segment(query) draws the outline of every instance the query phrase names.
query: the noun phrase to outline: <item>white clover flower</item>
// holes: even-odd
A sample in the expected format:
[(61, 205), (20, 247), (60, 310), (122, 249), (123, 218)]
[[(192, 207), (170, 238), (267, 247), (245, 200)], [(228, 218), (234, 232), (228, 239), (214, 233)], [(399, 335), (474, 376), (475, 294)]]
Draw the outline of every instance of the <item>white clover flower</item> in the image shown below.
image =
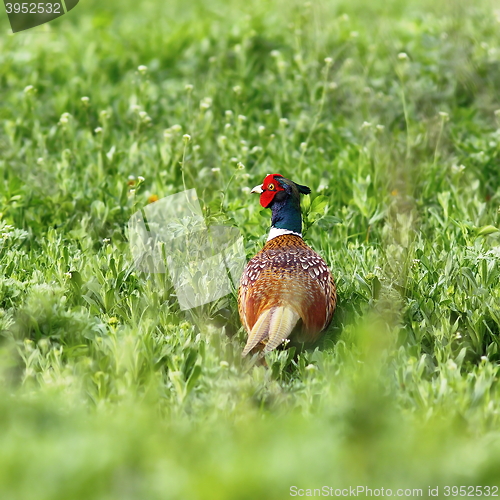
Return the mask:
[(223, 368), (227, 368), (229, 367), (229, 363), (226, 361), (220, 361), (220, 367)]
[(238, 121), (241, 122), (246, 121), (247, 119), (247, 117), (243, 115), (239, 114), (241, 115), (238, 115)]
[(238, 162), (237, 165), (238, 170), (242, 170), (245, 169), (245, 165), (241, 162)]
[(33, 345), (34, 343), (31, 339), (27, 339), (25, 338), (23, 342), (26, 348), (30, 348), (28, 349), (32, 350), (34, 349)]
[(279, 122), (281, 126), (286, 127), (289, 123), (288, 119), (286, 118), (280, 118)]
[(26, 94), (31, 94), (35, 92), (36, 90), (34, 86), (33, 85), (29, 85), (25, 87), (23, 92)]
[(60, 124), (64, 126), (68, 124), (71, 116), (68, 112), (66, 112), (62, 114), (60, 118), (59, 123)]
[(80, 98), (81, 102), (85, 105), (88, 105), (90, 100), (88, 96), (84, 96)]
[(99, 113), (99, 119), (101, 123), (104, 122), (109, 119), (111, 115), (110, 111), (106, 110), (101, 110)]
[(143, 75), (147, 72), (148, 68), (147, 66), (143, 65), (139, 65), (138, 68), (137, 67), (139, 73)]
[(218, 173), (220, 172), (220, 168), (218, 167), (214, 167), (216, 168), (212, 168), (211, 171), (214, 173)]
[(191, 136), (188, 134), (184, 134), (183, 137), (184, 142), (186, 142), (186, 143), (190, 141), (191, 140)]
[(151, 119), (149, 115), (144, 111), (140, 111), (138, 114), (140, 121), (144, 124), (149, 124), (151, 121)]
[(189, 93), (193, 91), (194, 86), (191, 84), (186, 84), (184, 88), (186, 92), (188, 92)]
[(313, 364), (308, 364), (305, 368), (306, 370), (310, 372), (318, 370), (317, 369), (317, 367)]
[(182, 131), (182, 129), (181, 125), (177, 124), (175, 124), (169, 128), (174, 132), (178, 133), (178, 132)]
[(265, 131), (265, 126), (261, 125), (258, 127), (258, 131), (259, 135), (262, 135)]
[(333, 58), (330, 57), (326, 57), (324, 60), (324, 61), (327, 66), (331, 66), (333, 63)]
[(232, 126), (230, 123), (226, 123), (224, 126), (225, 131), (226, 130), (229, 130)]
[(228, 118), (228, 119), (232, 117), (233, 115), (233, 111), (231, 110), (226, 110), (225, 113), (226, 118)]
[(366, 121), (364, 121), (361, 126), (360, 129), (363, 130), (369, 128), (371, 128), (372, 124), (370, 122)]
[(234, 86), (232, 90), (233, 90), (234, 93), (238, 95), (240, 94), (242, 89), (241, 90), (241, 86), (237, 85), (235, 86)]
[(145, 178), (143, 176), (139, 176), (137, 177), (138, 181), (143, 182), (145, 181)]
[(101, 134), (103, 132), (103, 128), (102, 127), (98, 127), (94, 129), (94, 133), (97, 134)]
[(43, 157), (39, 157), (37, 160), (37, 164), (40, 165), (44, 164), (45, 161)]
[(404, 52), (400, 52), (397, 57), (398, 57), (399, 60), (403, 61), (407, 61), (409, 60), (409, 56)]
[(465, 169), (466, 168), (465, 166), (461, 164), (462, 165), (452, 165), (451, 168), (452, 172), (456, 174), (462, 173)]
[(449, 119), (449, 115), (448, 113), (443, 111), (439, 111), (439, 113), (438, 113), (441, 118), (445, 121), (447, 121)]
[(301, 151), (306, 151), (307, 149), (307, 143), (305, 142), (301, 142), (300, 146), (299, 146)]
[(245, 186), (241, 188), (241, 191), (245, 194), (250, 194), (251, 189), (247, 186)]
[(212, 105), (213, 100), (209, 97), (204, 97), (200, 102), (200, 109), (205, 110), (209, 109)]
[(280, 51), (276, 50), (272, 50), (270, 53), (271, 57), (276, 58), (280, 57), (281, 54)]

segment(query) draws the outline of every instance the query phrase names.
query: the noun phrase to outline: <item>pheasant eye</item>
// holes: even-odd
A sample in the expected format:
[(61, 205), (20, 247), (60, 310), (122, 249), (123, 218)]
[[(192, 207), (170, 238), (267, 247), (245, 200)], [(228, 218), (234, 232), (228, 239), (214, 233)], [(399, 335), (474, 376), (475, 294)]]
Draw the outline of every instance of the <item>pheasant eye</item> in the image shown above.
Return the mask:
[(272, 183), (271, 183), (267, 185), (268, 189), (269, 190), (273, 191), (275, 188), (274, 184)]

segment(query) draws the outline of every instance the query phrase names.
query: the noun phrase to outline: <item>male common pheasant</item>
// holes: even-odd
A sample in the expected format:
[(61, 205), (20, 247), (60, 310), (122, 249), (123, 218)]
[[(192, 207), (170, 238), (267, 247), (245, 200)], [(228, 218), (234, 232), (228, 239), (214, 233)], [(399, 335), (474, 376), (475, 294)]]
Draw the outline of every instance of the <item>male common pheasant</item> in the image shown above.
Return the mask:
[(265, 208), (270, 208), (272, 212), (271, 229), (265, 246), (247, 265), (242, 275), (238, 295), (239, 314), (242, 322), (249, 334), (247, 342), (242, 354), (244, 356), (253, 350), (263, 350), (264, 354), (270, 352), (282, 343), (295, 330), (302, 330), (302, 337), (308, 341), (315, 341), (321, 331), (327, 328), (331, 321), (336, 304), (336, 286), (325, 261), (302, 240), (302, 221), (300, 207), (300, 194), (310, 194), (310, 188), (296, 183), (278, 174), (271, 174), (266, 176), (262, 184), (255, 187), (251, 192), (260, 194), (260, 203)]

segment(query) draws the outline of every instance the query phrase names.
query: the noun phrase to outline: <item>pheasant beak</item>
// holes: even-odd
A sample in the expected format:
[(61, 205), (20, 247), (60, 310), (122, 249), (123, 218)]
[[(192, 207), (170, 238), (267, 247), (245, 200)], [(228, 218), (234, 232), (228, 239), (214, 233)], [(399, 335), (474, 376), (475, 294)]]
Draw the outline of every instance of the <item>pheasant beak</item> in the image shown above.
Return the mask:
[(249, 192), (253, 193), (257, 193), (259, 194), (263, 193), (262, 185), (257, 185)]

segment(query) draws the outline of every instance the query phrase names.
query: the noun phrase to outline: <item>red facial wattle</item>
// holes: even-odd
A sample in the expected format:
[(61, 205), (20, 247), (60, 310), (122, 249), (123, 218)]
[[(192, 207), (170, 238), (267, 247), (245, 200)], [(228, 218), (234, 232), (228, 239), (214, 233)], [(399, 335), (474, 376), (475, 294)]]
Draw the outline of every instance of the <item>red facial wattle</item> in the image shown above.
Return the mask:
[(269, 206), (272, 202), (276, 193), (276, 190), (275, 192), (269, 191), (264, 190), (262, 194), (260, 196), (260, 203), (264, 208), (268, 208)]
[(279, 174), (268, 174), (265, 178), (262, 184), (262, 192), (260, 196), (260, 203), (264, 208), (268, 208), (272, 202), (277, 192), (284, 191), (280, 184), (277, 180), (276, 177), (283, 177)]

